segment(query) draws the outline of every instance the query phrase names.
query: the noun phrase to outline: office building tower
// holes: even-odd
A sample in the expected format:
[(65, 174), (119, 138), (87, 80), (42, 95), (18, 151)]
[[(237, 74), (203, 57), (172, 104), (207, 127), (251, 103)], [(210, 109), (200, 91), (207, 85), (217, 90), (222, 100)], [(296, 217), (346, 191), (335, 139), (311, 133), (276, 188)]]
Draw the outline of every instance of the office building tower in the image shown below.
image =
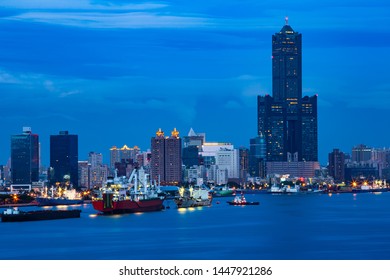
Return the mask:
[(101, 153), (91, 152), (88, 155), (88, 161), (78, 161), (79, 175), (79, 187), (90, 189), (95, 188), (99, 188), (103, 186), (107, 180), (109, 170), (107, 165), (103, 164), (103, 156)]
[(32, 182), (37, 182), (39, 179), (39, 137), (37, 134), (33, 134), (30, 127), (23, 127), (23, 133), (19, 135), (11, 135), (11, 178), (12, 184), (16, 187), (21, 186), (19, 187), (27, 186), (31, 187)]
[(165, 139), (165, 151), (164, 155), (165, 161), (165, 182), (168, 184), (177, 185), (181, 182), (182, 176), (182, 159), (181, 154), (182, 148), (181, 144), (182, 144), (181, 140), (179, 136), (179, 132), (175, 129), (171, 132), (171, 136)]
[(135, 147), (131, 148), (126, 145), (125, 144), (122, 148), (118, 148), (114, 145), (110, 150), (110, 168), (114, 169), (115, 168), (115, 164), (118, 163), (122, 162), (124, 160), (127, 162), (136, 162), (137, 160), (137, 156), (140, 152), (140, 150), (138, 146), (133, 146)]
[(88, 162), (91, 166), (93, 168), (104, 165), (103, 164), (103, 155), (100, 153), (93, 152), (89, 152), (88, 157)]
[(151, 138), (151, 164), (150, 168), (151, 174), (151, 178), (153, 181), (160, 182), (164, 181), (165, 177), (165, 164), (164, 159), (165, 147), (165, 141), (164, 132), (160, 129), (156, 132), (156, 136)]
[(361, 144), (354, 147), (353, 146), (352, 153), (352, 161), (358, 163), (370, 161), (372, 156), (373, 149), (363, 144)]
[(333, 150), (328, 156), (328, 172), (329, 176), (333, 177), (335, 183), (340, 183), (345, 181), (345, 156), (343, 152), (342, 152), (338, 149), (333, 149)]
[(286, 19), (286, 23), (280, 31), (272, 36), (272, 97), (268, 95), (262, 96), (258, 96), (258, 135), (264, 135), (266, 146), (266, 162), (318, 162), (317, 102), (317, 96), (308, 97), (306, 96), (302, 98), (302, 35), (292, 29)]
[[(288, 23), (286, 18), (286, 23), (280, 31), (280, 32), (272, 36), (272, 94), (275, 101), (280, 101), (282, 102), (289, 101), (290, 105), (297, 105), (293, 102), (297, 102), (302, 96), (302, 37), (300, 33), (294, 31)], [(296, 106), (292, 106), (293, 109)]]
[(249, 170), (249, 160), (250, 154), (248, 149), (244, 147), (240, 147), (239, 150), (239, 178), (241, 183), (247, 182), (246, 181)]
[(72, 135), (67, 132), (69, 131), (60, 131), (58, 135), (50, 135), (50, 183), (53, 185), (60, 184), (60, 185), (69, 183), (74, 187), (78, 186), (78, 135)]
[[(239, 178), (240, 163), (239, 160), (239, 150), (237, 149), (221, 149), (216, 152), (215, 161), (215, 166), (216, 164), (218, 170), (226, 170), (226, 179), (237, 179)], [(227, 180), (226, 181), (225, 183), (227, 183)]]
[(262, 134), (254, 138), (250, 139), (249, 161), (249, 175), (252, 177), (260, 177), (264, 178), (265, 176), (265, 171), (266, 149), (266, 145), (265, 138)]
[(171, 137), (164, 137), (164, 132), (160, 129), (156, 132), (156, 136), (151, 138), (151, 176), (152, 180), (159, 181), (163, 184), (168, 185), (178, 185), (182, 180), (182, 173), (181, 140), (179, 136), (179, 132), (175, 129), (171, 132)]
[(196, 146), (200, 148), (203, 144), (205, 141), (205, 133), (195, 133), (195, 131), (191, 128), (187, 136), (183, 136), (183, 148), (185, 148), (191, 146)]
[(199, 152), (201, 152), (203, 143), (205, 142), (205, 134), (203, 133), (198, 134), (194, 132), (195, 131), (191, 128), (188, 134), (188, 135), (183, 137), (183, 143), (182, 156), (183, 164), (187, 168), (193, 167), (194, 166), (198, 166), (200, 163)]

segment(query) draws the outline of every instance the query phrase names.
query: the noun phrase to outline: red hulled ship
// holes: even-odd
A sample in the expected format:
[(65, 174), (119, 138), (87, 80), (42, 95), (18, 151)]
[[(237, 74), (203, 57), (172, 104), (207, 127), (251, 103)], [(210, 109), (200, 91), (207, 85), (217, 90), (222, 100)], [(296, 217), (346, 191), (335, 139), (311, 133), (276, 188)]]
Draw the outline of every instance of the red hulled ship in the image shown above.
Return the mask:
[[(138, 183), (136, 171), (135, 169), (130, 177), (130, 179), (126, 182), (125, 178), (119, 178), (117, 177), (108, 179), (105, 186), (101, 188), (92, 202), (94, 209), (105, 214), (115, 214), (126, 213), (143, 212), (158, 211), (163, 209), (164, 197), (160, 195), (155, 187), (147, 185), (147, 175), (144, 176), (144, 180), (140, 181), (140, 186)], [(134, 183), (130, 182), (134, 179)], [(140, 172), (142, 172), (141, 168)]]

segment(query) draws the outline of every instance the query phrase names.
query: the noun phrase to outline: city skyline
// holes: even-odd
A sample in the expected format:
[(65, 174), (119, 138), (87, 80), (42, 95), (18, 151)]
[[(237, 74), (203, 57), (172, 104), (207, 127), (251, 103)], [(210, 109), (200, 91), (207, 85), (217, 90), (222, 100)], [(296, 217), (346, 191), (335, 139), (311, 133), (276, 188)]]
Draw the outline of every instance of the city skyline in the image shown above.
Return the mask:
[(303, 95), (318, 95), (318, 153), (321, 164), (326, 164), (328, 154), (334, 147), (348, 153), (355, 145), (362, 143), (374, 147), (388, 147), (388, 133), (385, 128), (390, 100), (386, 66), (389, 62), (387, 39), (389, 35), (386, 24), (389, 5), (386, 1), (332, 1), (325, 3), (275, 1), (271, 3), (256, 3), (259, 1), (200, 1), (183, 4), (177, 1), (152, 2), (94, 1), (92, 5), (89, 1), (15, 1), (5, 0), (0, 9), (0, 90), (2, 97), (0, 108), (3, 126), (0, 136), (1, 164), (6, 164), (10, 154), (10, 136), (20, 133), (22, 127), (27, 126), (40, 136), (43, 164), (47, 164), (49, 156), (49, 136), (66, 129), (79, 136), (79, 159), (87, 158), (89, 151), (102, 152), (107, 163), (109, 150), (114, 145), (138, 146), (143, 150), (150, 148), (150, 139), (158, 128), (170, 130), (176, 127), (182, 136), (186, 136), (191, 127), (197, 132), (205, 132), (207, 141), (231, 142), (236, 147), (249, 147), (249, 139), (257, 136), (256, 111), (256, 96), (272, 93), (271, 52), (271, 36), (283, 26), (285, 15), (296, 32), (303, 34)]

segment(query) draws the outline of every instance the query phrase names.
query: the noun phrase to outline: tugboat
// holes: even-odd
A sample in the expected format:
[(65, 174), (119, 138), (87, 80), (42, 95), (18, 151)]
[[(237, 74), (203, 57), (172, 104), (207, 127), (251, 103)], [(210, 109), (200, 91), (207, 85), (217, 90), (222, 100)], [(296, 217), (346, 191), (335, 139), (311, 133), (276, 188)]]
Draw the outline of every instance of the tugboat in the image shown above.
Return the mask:
[(235, 196), (235, 197), (233, 201), (227, 201), (228, 204), (231, 205), (243, 206), (246, 205), (259, 205), (259, 202), (250, 202), (246, 201), (245, 197), (244, 196), (242, 192), (241, 196)]
[(145, 174), (141, 168), (138, 172), (144, 174), (144, 180), (142, 180), (141, 185), (143, 185), (143, 190), (138, 190), (137, 170), (134, 169), (128, 181), (126, 182), (125, 178), (117, 178), (117, 171), (114, 178), (109, 178), (106, 183), (105, 186), (100, 189), (96, 197), (93, 198), (92, 203), (94, 209), (104, 214), (112, 214), (129, 213), (140, 212), (159, 211), (164, 208), (163, 204), (165, 197), (160, 195), (159, 194), (156, 188), (150, 187), (147, 186), (147, 174)]
[(203, 187), (201, 187), (195, 190), (191, 187), (187, 191), (182, 187), (179, 191), (180, 197), (174, 200), (178, 208), (198, 207), (199, 206), (210, 206), (212, 202), (212, 196), (209, 190)]
[(48, 220), (59, 219), (76, 218), (80, 218), (81, 210), (48, 210), (30, 211), (24, 212), (26, 211), (19, 211), (17, 207), (5, 210), (1, 216), (2, 222), (16, 222), (33, 221)]

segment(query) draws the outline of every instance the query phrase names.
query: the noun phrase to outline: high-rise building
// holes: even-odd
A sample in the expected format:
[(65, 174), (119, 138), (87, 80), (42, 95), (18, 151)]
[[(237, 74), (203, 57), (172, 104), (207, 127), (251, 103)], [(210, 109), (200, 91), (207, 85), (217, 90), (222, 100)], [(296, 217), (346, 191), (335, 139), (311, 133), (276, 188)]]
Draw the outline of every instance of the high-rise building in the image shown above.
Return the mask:
[(11, 135), (11, 177), (12, 185), (29, 185), (31, 186), (32, 182), (37, 182), (39, 179), (39, 137), (37, 134), (33, 134), (30, 127), (23, 127), (23, 133), (19, 135)]
[(182, 163), (181, 152), (182, 148), (181, 144), (181, 140), (179, 136), (179, 132), (175, 129), (171, 132), (171, 136), (165, 139), (165, 151), (164, 155), (165, 161), (165, 182), (168, 184), (178, 185), (182, 179)]
[(288, 19), (286, 17), (286, 23), (280, 31), (272, 36), (272, 90), (274, 101), (288, 102), (292, 109), (294, 108), (298, 101), (302, 96), (302, 37), (300, 33), (294, 31), (288, 23)]
[(250, 139), (249, 161), (249, 175), (252, 177), (265, 177), (265, 169), (266, 149), (266, 145), (265, 138), (262, 134), (254, 138)]
[(248, 149), (244, 147), (240, 147), (239, 150), (239, 178), (242, 183), (246, 182), (247, 176), (248, 176), (249, 162), (250, 153)]
[(151, 179), (154, 181), (160, 182), (164, 181), (165, 177), (165, 160), (164, 156), (165, 150), (165, 141), (164, 132), (160, 129), (156, 132), (156, 136), (151, 138), (151, 164), (150, 168), (151, 174)]
[[(237, 179), (239, 178), (239, 168), (240, 164), (239, 159), (239, 150), (237, 149), (221, 149), (216, 152), (215, 161), (215, 166), (216, 164), (218, 170), (226, 170), (226, 179)], [(225, 183), (227, 183), (227, 180), (226, 181)]]
[(128, 161), (130, 161), (134, 163), (137, 161), (137, 155), (139, 154), (140, 150), (138, 146), (133, 146), (135, 147), (131, 148), (126, 145), (125, 144), (122, 148), (118, 148), (114, 145), (110, 150), (110, 168), (115, 168), (115, 164), (118, 163), (122, 162), (123, 160)]
[(93, 168), (104, 165), (103, 164), (103, 155), (100, 153), (93, 152), (89, 152), (88, 157), (88, 163), (90, 163), (92, 168)]
[(199, 165), (199, 152), (201, 152), (203, 143), (205, 142), (205, 134), (203, 133), (198, 133), (200, 134), (195, 133), (193, 129), (191, 128), (188, 134), (188, 135), (183, 137), (183, 144), (182, 155), (183, 165), (185, 165), (187, 169), (188, 168)]
[(352, 153), (352, 161), (357, 163), (370, 161), (372, 156), (373, 149), (363, 144), (361, 144), (354, 147), (353, 146)]
[(342, 152), (338, 149), (333, 149), (333, 150), (328, 156), (328, 174), (333, 178), (336, 183), (340, 183), (345, 181), (345, 156), (343, 152)]
[(183, 136), (183, 148), (185, 148), (191, 146), (196, 146), (200, 148), (203, 144), (205, 141), (205, 134), (203, 133), (195, 133), (195, 131), (191, 128), (187, 136)]
[(164, 137), (164, 132), (160, 129), (156, 132), (156, 136), (151, 138), (151, 168), (150, 166), (152, 180), (159, 181), (163, 184), (172, 184), (177, 185), (181, 182), (182, 178), (182, 169), (181, 146), (181, 140), (179, 136), (179, 133), (175, 128), (172, 132), (170, 137)]
[(78, 161), (79, 179), (79, 187), (83, 187), (89, 189), (93, 188), (102, 187), (107, 180), (108, 174), (108, 166), (103, 163), (103, 154), (94, 152), (89, 152), (88, 157), (88, 161)]
[(57, 183), (65, 183), (68, 181), (74, 186), (78, 186), (78, 135), (72, 135), (67, 132), (69, 131), (60, 131), (58, 135), (50, 135), (50, 183), (53, 185)]
[(272, 88), (273, 96), (258, 96), (258, 135), (264, 135), (266, 144), (266, 162), (314, 162), (318, 161), (317, 104), (317, 96), (308, 97), (306, 96), (302, 98), (302, 35), (292, 29), (287, 20), (286, 23), (280, 31), (272, 36)]

